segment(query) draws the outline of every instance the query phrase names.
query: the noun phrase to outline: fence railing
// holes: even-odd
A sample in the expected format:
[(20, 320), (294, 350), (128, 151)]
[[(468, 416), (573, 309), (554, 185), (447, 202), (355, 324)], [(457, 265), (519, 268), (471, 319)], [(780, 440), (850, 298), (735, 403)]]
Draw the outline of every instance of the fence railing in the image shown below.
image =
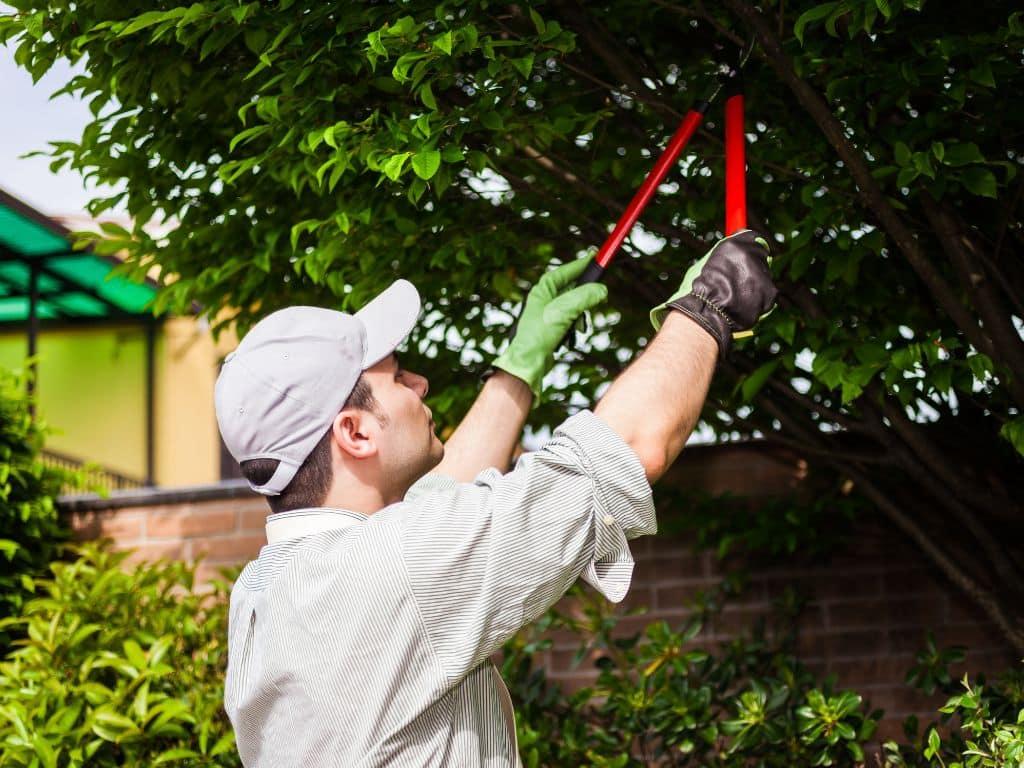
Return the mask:
[(41, 454), (41, 462), (48, 466), (76, 472), (83, 477), (82, 487), (67, 485), (62, 489), (62, 494), (87, 493), (142, 488), (147, 487), (144, 480), (126, 475), (100, 465), (46, 449)]

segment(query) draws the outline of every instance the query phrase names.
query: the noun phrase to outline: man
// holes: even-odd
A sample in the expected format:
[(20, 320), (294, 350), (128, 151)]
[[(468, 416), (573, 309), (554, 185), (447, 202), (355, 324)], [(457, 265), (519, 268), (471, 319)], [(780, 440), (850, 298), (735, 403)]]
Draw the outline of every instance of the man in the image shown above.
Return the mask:
[(260, 321), (226, 360), (216, 388), (217, 417), (224, 439), (255, 490), (269, 497), (268, 546), (243, 570), (231, 594), (226, 705), (245, 766), (514, 766), (517, 762), (514, 718), (507, 690), (488, 658), (505, 640), (552, 605), (580, 576), (614, 602), (626, 596), (633, 565), (627, 539), (657, 531), (650, 487), (677, 457), (698, 417), (718, 356), (727, 352), (733, 334), (750, 329), (775, 301), (764, 240), (747, 231), (721, 241), (687, 273), (678, 292), (651, 313), (658, 332), (642, 355), (614, 381), (595, 409), (567, 418), (541, 450), (522, 457), (514, 470), (503, 474), (556, 348), (577, 317), (606, 296), (603, 285), (569, 287), (586, 265), (582, 260), (546, 274), (527, 298), (516, 334), (474, 404), (444, 447), (434, 434), (425, 378), (403, 369), (394, 352), (415, 324), (420, 299), (410, 283), (398, 281), (354, 315), (308, 307), (289, 307)]

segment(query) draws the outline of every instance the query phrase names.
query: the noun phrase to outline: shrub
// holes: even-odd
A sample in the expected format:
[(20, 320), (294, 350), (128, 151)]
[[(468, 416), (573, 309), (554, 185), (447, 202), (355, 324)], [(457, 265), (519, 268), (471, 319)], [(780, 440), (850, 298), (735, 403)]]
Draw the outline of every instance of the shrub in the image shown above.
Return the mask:
[[(54, 500), (64, 484), (74, 479), (73, 473), (45, 466), (39, 459), (46, 431), (44, 426), (32, 418), (24, 378), (0, 368), (0, 532), (0, 618), (17, 613), (31, 585), (32, 577), (44, 571), (68, 533), (58, 516)], [(0, 654), (9, 640), (4, 633), (0, 632)]]
[(25, 635), (0, 665), (0, 764), (7, 766), (147, 766), (168, 763), (193, 766), (239, 766), (232, 730), (222, 707), (227, 631), (226, 586), (221, 582), (203, 594), (193, 593), (194, 566), (178, 562), (140, 565), (129, 573), (122, 566), (126, 553), (112, 553), (100, 544), (90, 543), (75, 550), (77, 560), (52, 564), (52, 578), (36, 582), (37, 595), (24, 604), (21, 616), (0, 623), (21, 628)]
[[(581, 633), (581, 654), (595, 659), (600, 672), (595, 685), (565, 699), (531, 667), (528, 654), (539, 647), (536, 633), (510, 643), (504, 666), (515, 695), (521, 702), (519, 727), (524, 764), (528, 767), (544, 765), (640, 766), (644, 765), (757, 766), (829, 765), (852, 766), (864, 761), (863, 745), (873, 737), (881, 711), (868, 712), (859, 695), (835, 690), (830, 680), (818, 681), (785, 649), (788, 638), (757, 628), (751, 637), (731, 641), (714, 654), (698, 648), (693, 644), (703, 625), (717, 608), (718, 595), (705, 600), (683, 626), (675, 629), (662, 620), (649, 624), (644, 632), (624, 637), (615, 632), (617, 618), (609, 612), (607, 602), (579, 593), (581, 619), (552, 613), (537, 631), (559, 626)], [(543, 710), (550, 702), (562, 700), (554, 712)]]
[[(705, 766), (714, 768), (877, 765), (923, 768), (989, 768), (1024, 765), (1024, 679), (1019, 670), (1009, 673), (994, 687), (962, 680), (962, 691), (942, 707), (939, 725), (946, 738), (931, 724), (918, 740), (916, 721), (907, 722), (909, 744), (887, 743), (877, 756), (864, 754), (879, 749), (873, 737), (883, 712), (869, 709), (856, 692), (836, 690), (833, 679), (817, 680), (792, 654), (788, 615), (796, 607), (791, 599), (777, 625), (763, 625), (711, 652), (698, 648), (695, 641), (703, 625), (719, 608), (720, 594), (702, 599), (691, 618), (677, 629), (660, 620), (650, 623), (643, 632), (625, 636), (615, 631), (618, 619), (603, 601), (578, 590), (575, 617), (553, 612), (506, 645), (503, 671), (516, 703), (520, 748), (525, 767), (587, 765), (621, 768), (640, 766)], [(543, 638), (551, 628), (578, 632), (581, 642), (578, 658), (594, 659), (599, 671), (595, 685), (567, 697), (533, 664), (534, 654), (548, 643)], [(930, 648), (920, 653), (914, 679), (920, 687), (952, 691), (956, 686), (943, 668), (959, 656)]]
[[(1024, 768), (1024, 669), (1019, 667), (1007, 671), (990, 685), (980, 676), (973, 682), (965, 675), (960, 682), (952, 682), (944, 673), (935, 688), (952, 694), (940, 711), (939, 722), (930, 724), (919, 737), (916, 720), (910, 717), (904, 726), (909, 744), (885, 743), (885, 766), (895, 768), (935, 768)], [(919, 661), (934, 651), (933, 647), (918, 657)]]
[[(836, 690), (832, 680), (817, 680), (791, 654), (786, 615), (780, 623), (764, 626), (711, 652), (695, 646), (699, 629), (719, 608), (718, 594), (697, 605), (693, 616), (678, 629), (658, 620), (632, 636), (621, 637), (607, 603), (578, 591), (579, 610), (570, 615), (551, 612), (506, 645), (503, 672), (515, 700), (521, 754), (526, 768), (542, 766), (706, 766), (713, 768), (882, 765), (893, 768), (985, 768), (1024, 767), (1024, 677), (1018, 669), (990, 685), (981, 680), (954, 682), (943, 668), (958, 657), (931, 647), (920, 654), (913, 678), (923, 688), (953, 693), (938, 720), (918, 736), (916, 723), (908, 723), (908, 743), (885, 743), (882, 754), (867, 756), (881, 712), (869, 711), (857, 693)], [(79, 766), (239, 766), (233, 735), (222, 706), (227, 624), (226, 583), (218, 582), (201, 595), (194, 592), (194, 566), (176, 562), (140, 565), (131, 573), (123, 568), (125, 553), (112, 553), (101, 544), (91, 543), (72, 550), (78, 559), (52, 564), (52, 578), (38, 580), (21, 616), (0, 621), (0, 625), (17, 625), (24, 637), (0, 664), (0, 766), (53, 768)], [(533, 664), (547, 630), (556, 628), (579, 633), (581, 658), (595, 658), (600, 674), (594, 686), (567, 696)]]

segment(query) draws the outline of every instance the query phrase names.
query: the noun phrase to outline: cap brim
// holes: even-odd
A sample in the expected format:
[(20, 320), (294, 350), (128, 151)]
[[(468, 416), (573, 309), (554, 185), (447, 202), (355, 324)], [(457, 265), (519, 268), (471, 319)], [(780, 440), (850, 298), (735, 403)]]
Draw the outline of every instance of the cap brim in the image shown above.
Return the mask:
[(407, 337), (417, 322), (421, 308), (420, 298), (417, 289), (408, 280), (398, 279), (354, 315), (364, 326), (366, 334), (366, 345), (363, 366), (364, 370), (378, 363), (394, 351)]

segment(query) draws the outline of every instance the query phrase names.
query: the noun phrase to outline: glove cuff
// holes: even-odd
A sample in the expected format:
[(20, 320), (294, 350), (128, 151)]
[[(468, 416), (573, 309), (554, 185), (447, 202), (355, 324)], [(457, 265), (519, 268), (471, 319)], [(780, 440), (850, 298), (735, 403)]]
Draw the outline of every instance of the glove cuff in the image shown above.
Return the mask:
[(520, 379), (529, 386), (533, 394), (535, 404), (539, 401), (544, 370), (538, 371), (536, 365), (532, 365), (527, 361), (522, 360), (518, 354), (514, 343), (491, 363), (491, 369), (500, 369)]
[(665, 305), (667, 309), (679, 311), (697, 323), (714, 338), (719, 348), (719, 359), (724, 359), (728, 354), (731, 348), (732, 336), (735, 325), (726, 312), (702, 294), (691, 294), (687, 295), (669, 302)]

